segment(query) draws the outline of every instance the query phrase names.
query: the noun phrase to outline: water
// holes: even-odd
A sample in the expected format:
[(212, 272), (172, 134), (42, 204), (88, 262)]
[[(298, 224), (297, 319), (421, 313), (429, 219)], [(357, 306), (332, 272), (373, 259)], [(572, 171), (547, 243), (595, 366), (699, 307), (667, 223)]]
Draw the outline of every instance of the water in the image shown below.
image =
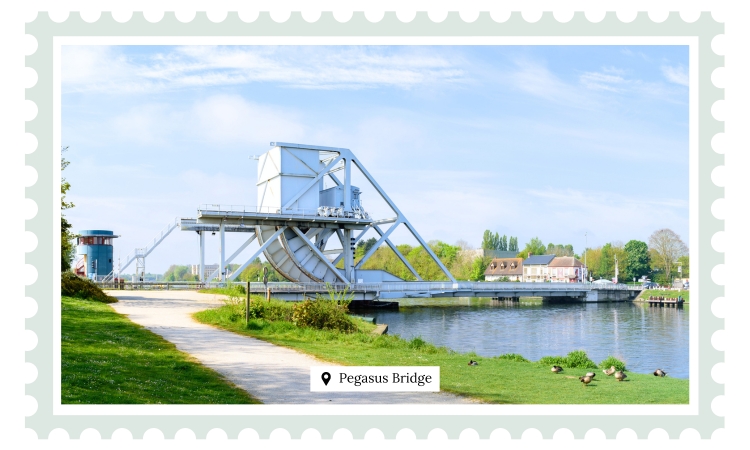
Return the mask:
[(672, 377), (687, 378), (689, 357), (688, 308), (654, 307), (632, 302), (577, 304), (543, 304), (539, 302), (494, 302), (489, 299), (463, 298), (458, 299), (397, 299), (401, 306), (400, 311), (386, 311), (368, 312), (367, 316), (375, 317), (378, 324), (388, 324), (388, 333), (408, 339), (418, 336), (438, 346), (444, 346), (459, 352), (474, 352), (482, 356), (489, 357), (507, 353), (517, 353), (534, 362), (544, 356), (563, 356), (573, 350), (583, 349), (593, 361), (598, 363), (610, 355), (626, 362), (627, 370), (638, 373), (650, 373), (661, 367)]

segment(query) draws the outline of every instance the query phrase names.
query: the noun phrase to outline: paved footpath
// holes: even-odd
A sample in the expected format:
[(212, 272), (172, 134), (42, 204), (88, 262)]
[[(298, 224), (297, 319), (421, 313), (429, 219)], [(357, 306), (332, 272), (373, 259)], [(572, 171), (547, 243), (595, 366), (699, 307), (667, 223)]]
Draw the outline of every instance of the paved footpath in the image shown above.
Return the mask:
[(128, 316), (130, 320), (143, 326), (176, 345), (178, 349), (191, 355), (207, 366), (218, 372), (266, 404), (394, 404), (467, 404), (475, 401), (448, 393), (416, 392), (400, 393), (377, 392), (359, 393), (337, 392), (333, 393), (309, 392), (310, 366), (333, 365), (296, 351), (199, 323), (191, 317), (192, 313), (221, 305), (221, 296), (202, 294), (192, 291), (108, 291), (109, 295), (117, 297), (120, 301), (111, 305), (117, 312)]

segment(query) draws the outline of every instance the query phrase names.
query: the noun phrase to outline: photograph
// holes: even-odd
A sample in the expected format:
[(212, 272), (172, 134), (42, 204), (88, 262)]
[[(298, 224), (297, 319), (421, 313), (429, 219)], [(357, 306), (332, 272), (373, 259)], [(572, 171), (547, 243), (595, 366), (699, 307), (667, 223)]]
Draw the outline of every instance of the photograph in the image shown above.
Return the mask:
[(89, 42), (59, 46), (59, 145), (53, 151), (53, 165), (60, 168), (60, 338), (59, 400), (62, 405), (297, 405), (690, 405), (696, 367), (690, 359), (697, 318), (697, 260), (691, 258), (697, 238), (696, 156), (692, 54), (689, 45), (662, 43), (517, 44), (496, 42), (455, 44), (118, 44)]

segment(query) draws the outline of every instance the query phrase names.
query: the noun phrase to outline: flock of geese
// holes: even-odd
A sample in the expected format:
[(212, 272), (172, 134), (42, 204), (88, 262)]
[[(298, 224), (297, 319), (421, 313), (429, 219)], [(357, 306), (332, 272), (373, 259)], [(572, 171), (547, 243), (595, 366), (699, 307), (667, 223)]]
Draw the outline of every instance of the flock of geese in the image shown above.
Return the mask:
[[(616, 370), (615, 366), (612, 366), (608, 369), (604, 369), (603, 373), (608, 376), (614, 376), (615, 380), (622, 381), (628, 377), (623, 371)], [(580, 382), (585, 386), (589, 384), (597, 374), (593, 372), (588, 372), (586, 375), (579, 377)], [(653, 373), (654, 376), (664, 377), (668, 374), (661, 369), (657, 369)], [(559, 373), (563, 371), (562, 367), (554, 364), (550, 370), (554, 373)], [(468, 364), (470, 366), (474, 366), (478, 365), (478, 362), (472, 359)]]
[[(613, 376), (618, 381), (626, 380), (627, 376), (623, 371), (619, 371), (612, 365), (609, 369), (604, 369), (603, 373), (608, 376)], [(585, 386), (589, 384), (593, 380), (597, 373), (592, 372), (588, 372), (586, 375), (579, 377), (580, 382)], [(653, 372), (653, 375), (663, 377), (667, 375), (667, 373), (661, 369), (657, 369), (657, 370)], [(557, 373), (562, 372), (563, 368), (559, 366), (554, 365), (551, 370), (552, 372)]]

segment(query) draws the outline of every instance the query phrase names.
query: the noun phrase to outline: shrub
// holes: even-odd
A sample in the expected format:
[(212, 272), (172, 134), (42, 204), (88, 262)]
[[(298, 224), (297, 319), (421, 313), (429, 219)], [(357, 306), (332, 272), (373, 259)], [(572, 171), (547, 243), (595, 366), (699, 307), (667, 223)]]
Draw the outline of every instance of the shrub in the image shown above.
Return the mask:
[(597, 366), (587, 355), (584, 350), (576, 350), (571, 352), (566, 357), (558, 356), (547, 356), (540, 359), (538, 363), (545, 365), (557, 365), (570, 368), (596, 368)]
[(584, 350), (576, 350), (569, 353), (566, 358), (567, 362), (567, 367), (574, 368), (596, 368), (597, 366), (587, 355)]
[(624, 362), (612, 356), (609, 356), (599, 364), (599, 368), (604, 369), (608, 369), (613, 366), (619, 371), (625, 371), (626, 367)]
[(88, 279), (80, 277), (71, 272), (65, 272), (61, 274), (61, 295), (65, 296), (92, 300), (104, 303), (111, 303), (118, 302), (116, 298), (109, 296), (100, 289), (95, 283)]
[(412, 349), (417, 349), (415, 350), (421, 349), (427, 345), (428, 343), (419, 336), (412, 338), (408, 343), (408, 347)]
[(513, 361), (520, 362), (530, 362), (520, 354), (510, 353), (505, 353), (507, 354), (502, 354), (496, 357), (498, 359)]
[(295, 304), (292, 311), (292, 322), (299, 327), (309, 327), (324, 330), (335, 330), (343, 332), (351, 332), (356, 331), (356, 325), (347, 314), (348, 308), (344, 305), (340, 305), (337, 301), (320, 299), (314, 301), (308, 300)]

